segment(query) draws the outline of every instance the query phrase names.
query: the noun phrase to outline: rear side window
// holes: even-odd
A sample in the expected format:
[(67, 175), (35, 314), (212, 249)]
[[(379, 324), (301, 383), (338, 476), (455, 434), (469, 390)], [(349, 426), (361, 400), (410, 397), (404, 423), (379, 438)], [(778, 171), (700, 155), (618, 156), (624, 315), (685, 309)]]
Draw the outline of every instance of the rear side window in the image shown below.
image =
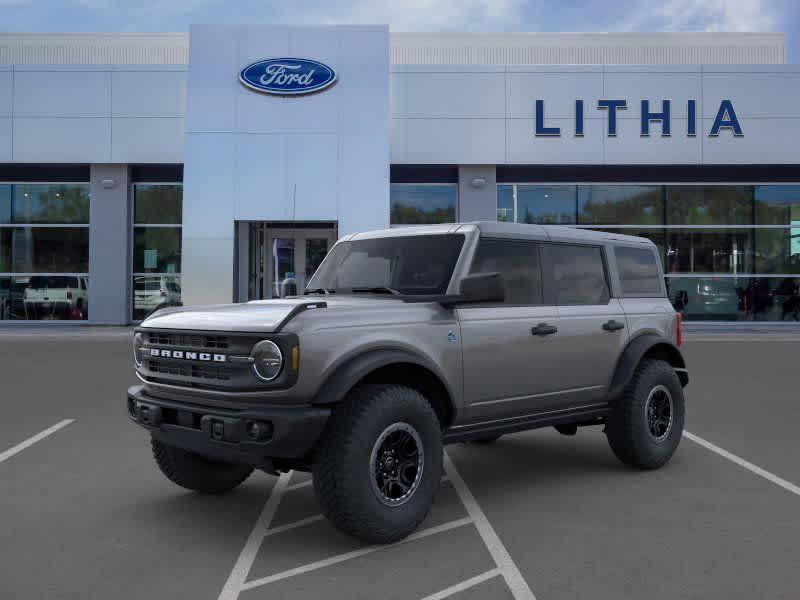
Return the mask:
[(471, 268), (471, 273), (499, 272), (503, 277), (506, 289), (506, 296), (505, 303), (515, 305), (530, 305), (542, 303), (541, 273), (539, 260), (538, 245), (534, 242), (481, 238)]
[(615, 247), (614, 252), (618, 267), (623, 295), (627, 297), (656, 297), (663, 296), (661, 281), (662, 277), (653, 251), (649, 249), (624, 247)]
[(602, 251), (600, 247), (565, 244), (543, 244), (542, 249), (542, 256), (545, 274), (545, 300), (548, 304), (565, 305), (596, 305), (607, 304), (611, 298), (604, 265)]

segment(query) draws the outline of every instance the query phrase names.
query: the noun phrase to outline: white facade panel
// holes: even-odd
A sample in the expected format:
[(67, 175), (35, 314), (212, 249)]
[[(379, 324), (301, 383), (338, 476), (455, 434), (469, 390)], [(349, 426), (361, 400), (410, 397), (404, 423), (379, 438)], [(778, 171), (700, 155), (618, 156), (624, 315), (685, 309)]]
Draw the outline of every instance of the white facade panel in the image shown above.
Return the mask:
[(505, 74), (501, 72), (435, 72), (429, 73), (415, 72), (406, 74), (405, 112), (401, 113), (393, 109), (393, 115), (400, 117), (468, 118), (502, 118), (505, 114)]
[(180, 117), (148, 117), (126, 118), (119, 117), (112, 119), (112, 155), (111, 162), (118, 163), (178, 163), (183, 162), (183, 125), (184, 119)]
[(5, 162), (10, 162), (12, 159), (12, 121), (10, 118), (0, 117), (0, 161)]
[(702, 115), (713, 120), (719, 109), (721, 99), (732, 99), (737, 116), (741, 119), (752, 117), (800, 117), (800, 70), (795, 69), (769, 73), (747, 72), (743, 68), (743, 72), (733, 73), (705, 73), (703, 77), (703, 92), (705, 100)]
[(111, 75), (112, 103), (111, 101), (112, 117), (182, 117), (185, 113), (186, 91), (186, 71), (162, 71), (144, 70), (142, 71), (114, 71)]
[(110, 112), (111, 85), (109, 72), (97, 71), (27, 71), (17, 70), (14, 74), (14, 116), (19, 117), (93, 117), (108, 116)]
[[(608, 99), (627, 99), (628, 109), (622, 117), (640, 119), (641, 100), (649, 100), (649, 112), (654, 113), (662, 112), (664, 100), (670, 100), (670, 112), (672, 118), (687, 118), (687, 101), (691, 99), (697, 101), (697, 113), (699, 117), (703, 96), (699, 66), (694, 72), (674, 72), (670, 70), (654, 70), (642, 71), (606, 72), (604, 76), (604, 92), (602, 97)], [(596, 112), (598, 95), (587, 108)]]
[(9, 117), (12, 115), (13, 103), (13, 73), (10, 66), (0, 66), (0, 117)]
[(418, 118), (414, 119), (403, 119), (401, 126), (405, 128), (406, 150), (404, 163), (472, 164), (503, 163), (505, 156), (505, 119), (498, 119)]
[(619, 119), (617, 125), (617, 136), (605, 138), (604, 145), (605, 149), (603, 162), (607, 164), (652, 164), (700, 164), (702, 160), (702, 135), (691, 137), (686, 135), (687, 123), (685, 118), (681, 119), (672, 117), (671, 122), (672, 135), (668, 137), (661, 136), (661, 123), (651, 123), (649, 137), (641, 137), (640, 132), (640, 120), (636, 118)]
[[(386, 27), (282, 27), (260, 26), (201, 26), (191, 28), (192, 42), (187, 84), (184, 187), (184, 240), (198, 238), (229, 239), (232, 253), (234, 220), (336, 220), (340, 233), (356, 230), (363, 221), (349, 206), (368, 205), (375, 197), (386, 204), (365, 214), (388, 213), (389, 115), (388, 31)], [(251, 63), (276, 56), (308, 57), (331, 66), (339, 76), (334, 86), (315, 94), (280, 98), (251, 90), (238, 81), (239, 70)], [(198, 262), (183, 264), (184, 302), (191, 304), (201, 300), (230, 301), (232, 296), (232, 276), (211, 281)], [(343, 172), (355, 178), (354, 183), (342, 177)], [(214, 291), (198, 293), (204, 284)]]
[(592, 111), (597, 99), (603, 97), (603, 75), (601, 69), (591, 71), (580, 70), (576, 72), (565, 71), (559, 72), (511, 72), (507, 74), (507, 117), (512, 118), (534, 118), (535, 99), (543, 99), (546, 120), (554, 118), (574, 118), (575, 99), (584, 99), (585, 115), (589, 117), (595, 116)]
[(711, 128), (714, 119), (703, 119), (703, 163), (708, 164), (797, 164), (800, 160), (797, 140), (800, 135), (800, 118), (771, 118), (741, 119), (744, 136), (735, 138), (730, 130), (722, 130), (716, 138), (707, 135)]
[(71, 162), (76, 163), (111, 162), (111, 119), (106, 117), (94, 118), (39, 118), (15, 117), (13, 125), (13, 161), (38, 163), (47, 162)]
[(586, 119), (583, 138), (574, 136), (574, 118), (549, 119), (548, 126), (561, 128), (562, 133), (561, 137), (534, 137), (535, 125), (533, 117), (528, 119), (507, 119), (507, 150), (505, 163), (514, 164), (601, 164), (603, 160), (603, 149), (605, 122), (602, 118)]

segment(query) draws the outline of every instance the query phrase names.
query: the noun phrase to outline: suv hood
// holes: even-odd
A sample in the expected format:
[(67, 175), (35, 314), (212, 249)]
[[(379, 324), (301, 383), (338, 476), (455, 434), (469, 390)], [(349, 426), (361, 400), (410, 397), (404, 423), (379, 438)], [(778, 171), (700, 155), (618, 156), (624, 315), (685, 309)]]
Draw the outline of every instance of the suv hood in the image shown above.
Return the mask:
[[(362, 323), (365, 315), (371, 313), (376, 323), (385, 322), (385, 319), (414, 320), (419, 319), (420, 311), (431, 312), (432, 304), (409, 304), (389, 296), (365, 294), (356, 296), (312, 296), (254, 301), (246, 303), (167, 308), (159, 310), (140, 324), (143, 328), (233, 332), (275, 332), (300, 305), (327, 304), (325, 309), (300, 311), (290, 321), (304, 314), (312, 314), (318, 319), (332, 316), (331, 311), (337, 312), (337, 324), (341, 324), (357, 315)], [(437, 306), (434, 311), (442, 310)]]

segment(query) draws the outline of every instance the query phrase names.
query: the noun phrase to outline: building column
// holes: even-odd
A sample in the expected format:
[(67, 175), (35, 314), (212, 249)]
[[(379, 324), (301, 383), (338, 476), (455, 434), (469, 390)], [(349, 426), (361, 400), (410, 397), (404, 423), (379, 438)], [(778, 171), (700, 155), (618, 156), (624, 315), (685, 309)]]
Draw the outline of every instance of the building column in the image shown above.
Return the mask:
[(488, 165), (486, 166), (459, 166), (459, 209), (458, 218), (459, 222), (480, 221), (497, 221), (497, 213), (496, 165)]
[(129, 174), (127, 165), (93, 164), (90, 168), (90, 237), (89, 260), (89, 292), (88, 319), (91, 324), (101, 324), (122, 325), (130, 322), (129, 292), (130, 288), (130, 260), (129, 255), (131, 228), (129, 193)]

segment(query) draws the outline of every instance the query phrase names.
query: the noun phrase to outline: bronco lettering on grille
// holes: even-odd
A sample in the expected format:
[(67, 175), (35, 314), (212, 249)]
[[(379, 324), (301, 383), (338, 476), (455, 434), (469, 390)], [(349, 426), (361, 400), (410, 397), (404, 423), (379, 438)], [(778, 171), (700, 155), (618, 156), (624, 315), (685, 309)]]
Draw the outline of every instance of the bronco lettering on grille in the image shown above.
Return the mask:
[(170, 358), (188, 360), (195, 360), (207, 362), (227, 362), (227, 355), (223, 354), (201, 353), (189, 351), (173, 350), (154, 348), (150, 348), (149, 353), (151, 357)]

